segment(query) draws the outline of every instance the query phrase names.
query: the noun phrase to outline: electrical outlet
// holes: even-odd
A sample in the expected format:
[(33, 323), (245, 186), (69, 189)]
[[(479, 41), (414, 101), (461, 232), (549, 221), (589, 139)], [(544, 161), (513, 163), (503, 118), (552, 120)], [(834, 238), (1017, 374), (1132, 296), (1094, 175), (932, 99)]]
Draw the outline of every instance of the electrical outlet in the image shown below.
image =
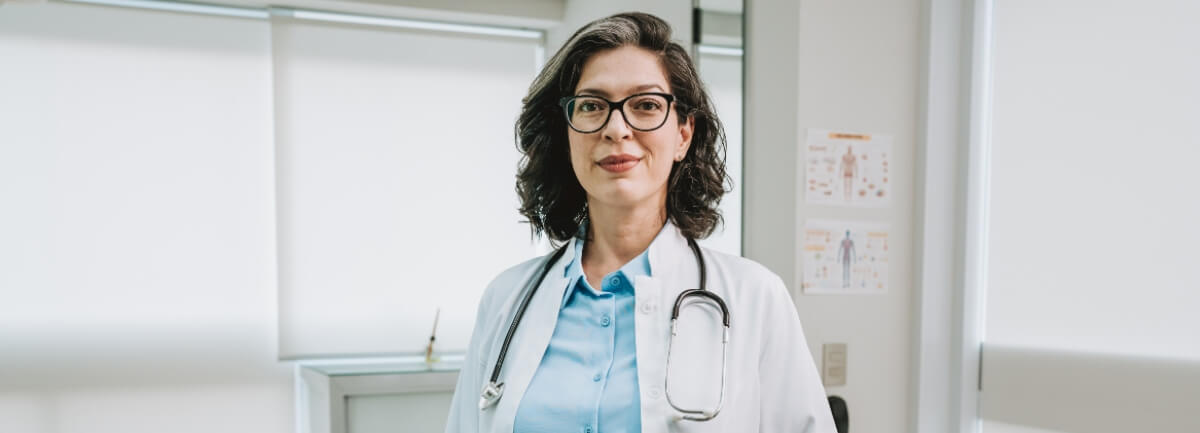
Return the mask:
[(844, 386), (846, 383), (847, 361), (847, 345), (844, 343), (827, 343), (823, 345), (822, 380), (824, 387), (839, 386)]

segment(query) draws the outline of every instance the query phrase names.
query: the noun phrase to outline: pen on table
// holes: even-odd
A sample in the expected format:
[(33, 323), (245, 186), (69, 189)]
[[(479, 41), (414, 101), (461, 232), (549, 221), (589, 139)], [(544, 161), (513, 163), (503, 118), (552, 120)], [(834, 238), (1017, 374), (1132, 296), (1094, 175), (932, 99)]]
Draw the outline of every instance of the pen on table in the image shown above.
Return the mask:
[(433, 329), (430, 336), (428, 345), (425, 352), (425, 360), (426, 364), (431, 366), (434, 361), (433, 354), (434, 343), (436, 339), (436, 334), (437, 326), (440, 315), (440, 306), (435, 313), (435, 318), (434, 322)]

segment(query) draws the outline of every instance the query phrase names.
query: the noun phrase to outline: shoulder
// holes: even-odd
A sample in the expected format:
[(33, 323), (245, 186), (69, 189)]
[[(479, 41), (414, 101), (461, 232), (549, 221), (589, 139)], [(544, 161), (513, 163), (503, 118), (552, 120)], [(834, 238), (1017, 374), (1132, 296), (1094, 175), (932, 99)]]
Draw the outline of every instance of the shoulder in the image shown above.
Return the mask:
[(702, 248), (708, 267), (712, 268), (708, 272), (716, 272), (739, 282), (739, 286), (775, 292), (786, 295), (787, 289), (781, 277), (760, 263), (750, 259), (707, 248)]
[(795, 315), (795, 310), (792, 296), (782, 278), (762, 264), (750, 259), (709, 249), (704, 249), (710, 282), (725, 286), (724, 295), (731, 304), (762, 318)]
[(502, 271), (491, 280), (485, 290), (481, 302), (481, 306), (489, 306), (495, 302), (510, 298), (517, 292), (523, 289), (529, 279), (536, 277), (536, 272), (540, 270), (541, 266), (552, 252), (548, 254), (531, 258), (510, 267)]

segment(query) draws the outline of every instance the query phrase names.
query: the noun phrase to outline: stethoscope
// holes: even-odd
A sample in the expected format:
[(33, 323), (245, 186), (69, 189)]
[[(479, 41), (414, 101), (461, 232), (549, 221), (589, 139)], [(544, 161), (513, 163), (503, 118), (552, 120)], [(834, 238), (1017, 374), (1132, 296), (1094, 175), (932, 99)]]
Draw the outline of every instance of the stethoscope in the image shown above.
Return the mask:
[[(664, 393), (669, 404), (683, 415), (677, 415), (675, 419), (698, 421), (706, 421), (715, 418), (722, 408), (726, 381), (727, 348), (729, 340), (730, 315), (727, 306), (719, 296), (706, 290), (706, 269), (701, 250), (693, 239), (687, 238), (688, 244), (692, 250), (699, 267), (699, 289), (686, 290), (678, 295), (671, 313), (671, 336), (668, 341), (666, 366), (667, 370), (664, 386)], [(721, 379), (721, 388), (716, 408), (711, 410), (681, 408), (672, 401), (669, 391), (671, 348), (673, 340), (677, 333), (677, 321), (681, 308), (689, 298), (698, 298), (697, 301), (709, 303), (716, 306), (721, 311), (724, 328), (722, 346), (723, 355)], [(557, 250), (543, 265), (537, 279), (530, 279), (525, 290), (526, 294), (522, 300), (509, 327), (489, 381), (482, 390), (479, 406), (480, 410), (484, 410), (496, 404), (503, 394), (504, 384), (497, 382), (511, 341), (527, 307), (537, 290), (555, 262), (563, 255), (570, 242)]]

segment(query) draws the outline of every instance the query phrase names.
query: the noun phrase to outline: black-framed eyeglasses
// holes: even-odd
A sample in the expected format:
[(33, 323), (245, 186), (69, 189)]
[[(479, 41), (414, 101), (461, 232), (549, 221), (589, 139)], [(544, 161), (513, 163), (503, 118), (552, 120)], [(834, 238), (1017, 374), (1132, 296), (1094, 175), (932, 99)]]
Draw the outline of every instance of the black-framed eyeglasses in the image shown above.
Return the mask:
[(621, 111), (626, 122), (632, 129), (645, 132), (656, 130), (665, 124), (670, 112), (670, 107), (676, 98), (672, 94), (651, 92), (634, 94), (619, 101), (611, 101), (598, 96), (588, 95), (580, 95), (561, 98), (560, 104), (563, 108), (569, 126), (576, 131), (582, 133), (594, 133), (605, 127), (611, 117), (612, 111)]

